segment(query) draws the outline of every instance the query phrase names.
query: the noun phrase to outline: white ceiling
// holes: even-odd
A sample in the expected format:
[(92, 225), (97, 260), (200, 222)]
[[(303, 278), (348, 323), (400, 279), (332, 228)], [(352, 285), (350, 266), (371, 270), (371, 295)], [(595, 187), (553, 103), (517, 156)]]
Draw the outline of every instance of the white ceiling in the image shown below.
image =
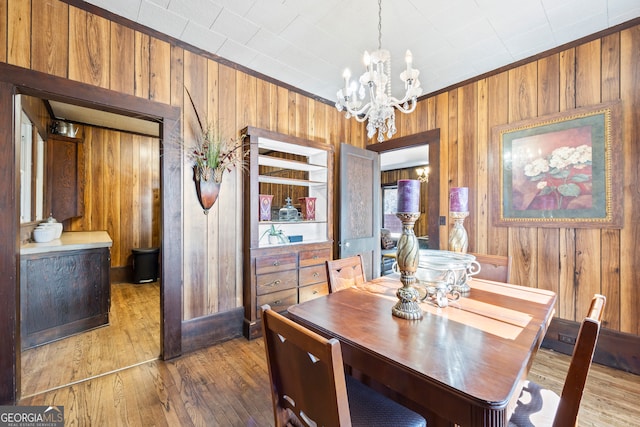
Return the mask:
[[(378, 6), (375, 0), (86, 0), (85, 1), (319, 97), (335, 102), (337, 89), (343, 84), (342, 73), (347, 66), (355, 77), (363, 71), (362, 54), (378, 48)], [(392, 84), (394, 96), (403, 90), (398, 76), (404, 65), (404, 54), (407, 48), (413, 52), (413, 67), (419, 69), (424, 93), (430, 93), (640, 16), (640, 0), (384, 0), (382, 4), (382, 47), (390, 50), (392, 57)]]

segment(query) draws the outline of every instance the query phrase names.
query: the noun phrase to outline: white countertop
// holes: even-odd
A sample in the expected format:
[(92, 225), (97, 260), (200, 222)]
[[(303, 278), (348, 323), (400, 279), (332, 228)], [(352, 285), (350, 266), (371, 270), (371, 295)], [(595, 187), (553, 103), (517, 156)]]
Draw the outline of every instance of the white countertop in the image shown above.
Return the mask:
[(112, 247), (112, 240), (106, 231), (75, 231), (73, 232), (63, 232), (60, 238), (44, 243), (29, 243), (21, 246), (20, 251), (20, 255), (65, 251), (108, 247)]

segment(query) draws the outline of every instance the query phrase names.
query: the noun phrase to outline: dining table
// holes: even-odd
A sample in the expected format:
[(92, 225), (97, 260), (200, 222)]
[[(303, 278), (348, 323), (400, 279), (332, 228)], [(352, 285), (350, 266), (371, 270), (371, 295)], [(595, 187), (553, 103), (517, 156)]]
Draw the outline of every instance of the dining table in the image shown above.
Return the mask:
[(430, 426), (506, 426), (515, 407), (524, 382), (555, 310), (556, 294), (552, 291), (473, 278), (468, 279), (471, 290), (463, 297), (449, 301), (447, 306), (440, 307), (428, 298), (420, 304), (423, 314), (422, 319), (410, 320), (394, 316), (391, 309), (397, 301), (396, 292), (403, 285), (396, 275), (383, 277), (289, 307), (288, 314), (292, 320), (324, 336), (338, 339), (341, 345), (343, 360), (347, 371), (358, 375), (361, 380), (424, 416)]

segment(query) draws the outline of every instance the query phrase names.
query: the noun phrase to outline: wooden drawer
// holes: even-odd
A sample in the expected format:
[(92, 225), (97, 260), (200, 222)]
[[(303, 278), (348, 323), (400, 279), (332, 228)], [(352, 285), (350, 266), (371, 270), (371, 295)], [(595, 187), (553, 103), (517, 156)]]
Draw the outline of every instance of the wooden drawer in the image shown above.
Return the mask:
[(310, 285), (316, 283), (323, 282), (327, 282), (326, 266), (323, 264), (315, 266), (300, 268), (299, 273), (299, 286), (303, 286)]
[(326, 261), (331, 259), (331, 248), (327, 248), (325, 249), (309, 250), (305, 251), (301, 251), (299, 255), (299, 259), (300, 267), (302, 267), (321, 264), (325, 264)]
[(266, 256), (256, 258), (256, 274), (261, 274), (270, 273), (287, 270), (292, 270), (297, 268), (297, 254), (295, 253), (290, 253)]
[(265, 294), (257, 297), (257, 302), (256, 317), (260, 318), (261, 312), (260, 307), (265, 304), (269, 304), (274, 311), (280, 312), (285, 311), (288, 307), (297, 303), (298, 292), (296, 287), (295, 289), (284, 290), (276, 292)]
[(299, 302), (301, 303), (315, 298), (321, 296), (328, 294), (328, 283), (324, 282), (325, 283), (320, 283), (312, 285), (299, 288)]
[(256, 278), (256, 294), (260, 295), (283, 290), (295, 288), (298, 285), (297, 270), (288, 270), (286, 271), (257, 275)]

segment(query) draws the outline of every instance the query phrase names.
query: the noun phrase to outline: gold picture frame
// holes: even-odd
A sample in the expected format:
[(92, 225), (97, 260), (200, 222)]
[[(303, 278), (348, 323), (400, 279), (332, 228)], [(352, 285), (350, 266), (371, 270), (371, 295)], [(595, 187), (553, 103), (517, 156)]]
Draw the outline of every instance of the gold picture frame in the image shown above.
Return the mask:
[(499, 142), (499, 184), (493, 186), (497, 193), (493, 198), (494, 225), (503, 226), (594, 228), (621, 228), (623, 220), (622, 209), (622, 145), (621, 110), (619, 101), (587, 107), (494, 127), (492, 131), (492, 139)]

